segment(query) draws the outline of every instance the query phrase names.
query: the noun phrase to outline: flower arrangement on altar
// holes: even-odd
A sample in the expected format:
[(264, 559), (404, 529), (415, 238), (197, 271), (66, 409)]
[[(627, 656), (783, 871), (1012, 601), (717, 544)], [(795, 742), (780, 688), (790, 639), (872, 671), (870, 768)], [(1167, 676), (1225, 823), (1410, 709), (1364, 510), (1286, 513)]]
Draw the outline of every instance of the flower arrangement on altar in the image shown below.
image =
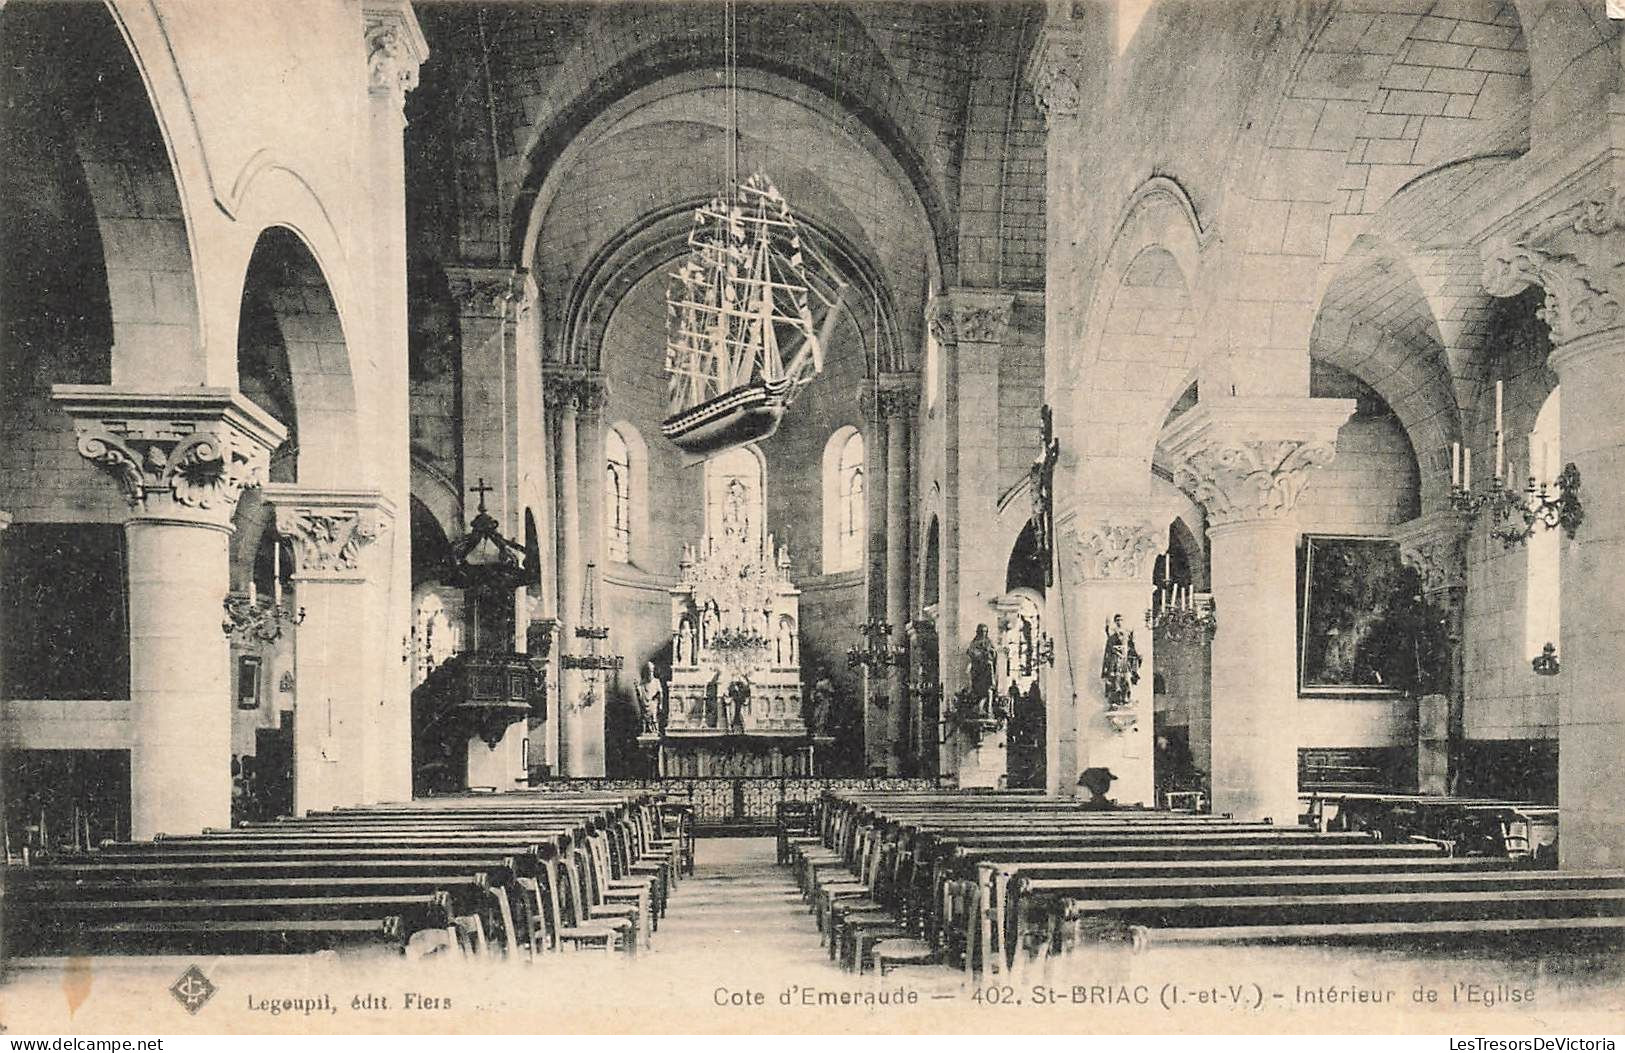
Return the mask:
[(724, 627), (716, 630), (707, 640), (705, 646), (717, 659), (720, 664), (737, 669), (749, 668), (764, 661), (771, 644), (767, 637), (754, 630), (735, 627)]

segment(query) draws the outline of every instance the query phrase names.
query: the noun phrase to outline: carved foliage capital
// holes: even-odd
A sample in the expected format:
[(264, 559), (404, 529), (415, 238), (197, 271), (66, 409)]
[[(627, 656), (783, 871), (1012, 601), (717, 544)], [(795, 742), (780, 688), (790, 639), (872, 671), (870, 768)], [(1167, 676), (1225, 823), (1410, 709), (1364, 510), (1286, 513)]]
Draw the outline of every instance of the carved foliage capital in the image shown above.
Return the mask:
[(1144, 577), (1149, 578), (1150, 560), (1163, 547), (1159, 532), (1149, 521), (1125, 521), (1101, 520), (1093, 522), (1074, 524), (1069, 531), (1076, 578), (1080, 580), (1098, 580), (1103, 579), (1134, 580)]
[(581, 415), (594, 415), (601, 413), (608, 406), (609, 394), (608, 386), (603, 376), (596, 374), (569, 374), (556, 373), (545, 376), (545, 396), (548, 404), (562, 409), (567, 407)]
[(1330, 464), (1336, 456), (1334, 441), (1264, 440), (1219, 440), (1189, 450), (1175, 468), (1175, 483), (1206, 506), (1210, 527), (1234, 523), (1290, 517), (1314, 467)]
[(928, 309), (927, 321), (933, 336), (940, 344), (955, 345), (968, 343), (1003, 345), (1010, 321), (1014, 299), (1011, 295), (973, 290), (952, 292), (933, 298)]
[(509, 316), (510, 306), (520, 304), (524, 296), (523, 282), (515, 272), (497, 269), (460, 268), (448, 271), (448, 282), (452, 297), (460, 313), (466, 318), (481, 318), (502, 319)]
[(243, 489), (265, 483), (272, 451), (286, 435), (284, 428), (244, 399), (229, 392), (201, 388), (191, 392), (122, 395), (114, 390), (58, 386), (53, 398), (73, 417), (79, 454), (114, 475), (132, 509), (144, 516), (192, 520), (227, 527)]
[(1544, 305), (1537, 314), (1549, 326), (1553, 342), (1559, 345), (1625, 324), (1620, 304), (1625, 297), (1625, 206), (1618, 199), (1585, 201), (1515, 238), (1499, 239), (1485, 249), (1482, 282), (1487, 292), (1496, 297), (1513, 297), (1533, 285), (1544, 292)]
[(361, 574), (362, 551), (372, 544), (387, 527), (389, 521), (375, 508), (320, 505), (278, 504), (276, 510), (276, 527), (279, 534), (293, 542), (296, 572), (305, 577), (354, 578)]
[(1396, 528), (1395, 539), (1398, 543), (1402, 561), (1420, 573), (1424, 594), (1465, 587), (1467, 568), (1466, 552), (1470, 520), (1458, 514), (1428, 516)]

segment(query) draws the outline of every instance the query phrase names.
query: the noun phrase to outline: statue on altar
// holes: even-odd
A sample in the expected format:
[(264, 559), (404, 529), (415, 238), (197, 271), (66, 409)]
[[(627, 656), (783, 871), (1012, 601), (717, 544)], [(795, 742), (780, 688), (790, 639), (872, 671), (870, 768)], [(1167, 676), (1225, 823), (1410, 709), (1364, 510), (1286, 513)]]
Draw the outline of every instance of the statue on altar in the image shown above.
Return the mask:
[(994, 647), (986, 624), (979, 624), (972, 641), (967, 648), (969, 695), (977, 707), (979, 716), (990, 719), (993, 715), (995, 660)]
[(730, 730), (742, 734), (745, 727), (745, 714), (751, 709), (751, 692), (748, 680), (741, 678), (732, 681), (727, 690)]
[(1132, 689), (1139, 681), (1139, 671), (1142, 660), (1136, 649), (1133, 632), (1123, 630), (1121, 615), (1116, 615), (1105, 626), (1106, 637), (1101, 675), (1108, 707), (1112, 709), (1124, 708), (1132, 704)]
[(834, 684), (825, 665), (821, 663), (816, 668), (817, 675), (808, 694), (810, 705), (810, 719), (804, 717), (810, 727), (812, 736), (819, 737), (826, 735), (832, 711), (834, 707), (836, 693)]

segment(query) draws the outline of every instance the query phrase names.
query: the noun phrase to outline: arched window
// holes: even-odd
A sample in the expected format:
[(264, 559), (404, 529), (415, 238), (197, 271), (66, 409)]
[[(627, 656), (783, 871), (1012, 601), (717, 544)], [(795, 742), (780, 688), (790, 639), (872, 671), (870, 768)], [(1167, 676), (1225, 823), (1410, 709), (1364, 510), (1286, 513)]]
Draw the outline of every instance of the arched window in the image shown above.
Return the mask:
[(610, 562), (631, 563), (631, 516), (632, 460), (625, 438), (617, 428), (611, 427), (606, 431), (605, 446), (606, 467), (605, 490), (606, 553)]
[[(1533, 658), (1541, 654), (1547, 642), (1560, 647), (1561, 605), (1561, 551), (1562, 531), (1538, 529), (1527, 540), (1526, 658)], [(1562, 467), (1560, 436), (1560, 389), (1553, 389), (1539, 413), (1529, 439), (1529, 474), (1535, 477), (1538, 485), (1553, 485)]]
[(858, 569), (862, 563), (866, 530), (865, 477), (865, 446), (862, 434), (855, 428), (847, 426), (837, 430), (827, 443), (823, 459), (824, 531), (824, 573), (833, 573)]
[(734, 527), (759, 540), (763, 535), (765, 512), (765, 465), (761, 454), (754, 446), (743, 446), (734, 448), (711, 458), (705, 462), (705, 522), (708, 536), (721, 537), (726, 528)]

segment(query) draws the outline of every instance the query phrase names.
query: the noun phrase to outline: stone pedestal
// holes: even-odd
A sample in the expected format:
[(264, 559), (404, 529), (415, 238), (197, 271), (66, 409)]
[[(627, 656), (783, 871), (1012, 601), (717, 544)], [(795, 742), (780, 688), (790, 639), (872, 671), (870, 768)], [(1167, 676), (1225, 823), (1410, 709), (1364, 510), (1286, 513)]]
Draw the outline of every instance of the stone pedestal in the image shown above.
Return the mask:
[(222, 603), (229, 589), (229, 538), (232, 516), (242, 489), (264, 481), (270, 454), (286, 437), (284, 427), (236, 391), (200, 387), (181, 391), (137, 392), (98, 386), (57, 385), (52, 398), (74, 421), (80, 453), (115, 476), (132, 509), (126, 527), (129, 567), (131, 707), (135, 722), (131, 769), (132, 836), (181, 835), (230, 826), (231, 705), (228, 640), (222, 630)]
[(399, 749), (394, 700), (386, 697), (382, 675), (388, 618), (388, 549), (374, 551), (374, 542), (393, 524), (394, 507), (376, 491), (322, 490), (272, 483), (264, 488), (265, 502), (274, 509), (277, 533), (292, 542), (294, 603), (304, 611), (304, 620), (295, 630), (295, 813), (366, 803), (371, 793), (369, 774), (380, 770), (385, 752)]
[(1208, 517), (1213, 592), (1219, 627), (1212, 644), (1211, 723), (1213, 810), (1245, 819), (1291, 824), (1298, 818), (1297, 740), (1292, 731), (1298, 701), (1296, 645), (1296, 503), (1314, 468), (1334, 459), (1338, 429), (1356, 408), (1353, 400), (1280, 397), (1220, 398), (1197, 404), (1165, 429), (1158, 459), (1174, 466), (1175, 482), (1205, 505)]
[(1584, 520), (1562, 546), (1559, 732), (1559, 860), (1563, 867), (1614, 867), (1625, 865), (1625, 695), (1619, 680), (1625, 667), (1625, 416), (1625, 311), (1625, 204), (1613, 197), (1580, 203), (1539, 223), (1516, 238), (1489, 246), (1483, 284), (1493, 296), (1512, 296), (1535, 284), (1545, 290), (1544, 318), (1555, 346), (1548, 360), (1562, 387), (1561, 450), (1580, 473)]

